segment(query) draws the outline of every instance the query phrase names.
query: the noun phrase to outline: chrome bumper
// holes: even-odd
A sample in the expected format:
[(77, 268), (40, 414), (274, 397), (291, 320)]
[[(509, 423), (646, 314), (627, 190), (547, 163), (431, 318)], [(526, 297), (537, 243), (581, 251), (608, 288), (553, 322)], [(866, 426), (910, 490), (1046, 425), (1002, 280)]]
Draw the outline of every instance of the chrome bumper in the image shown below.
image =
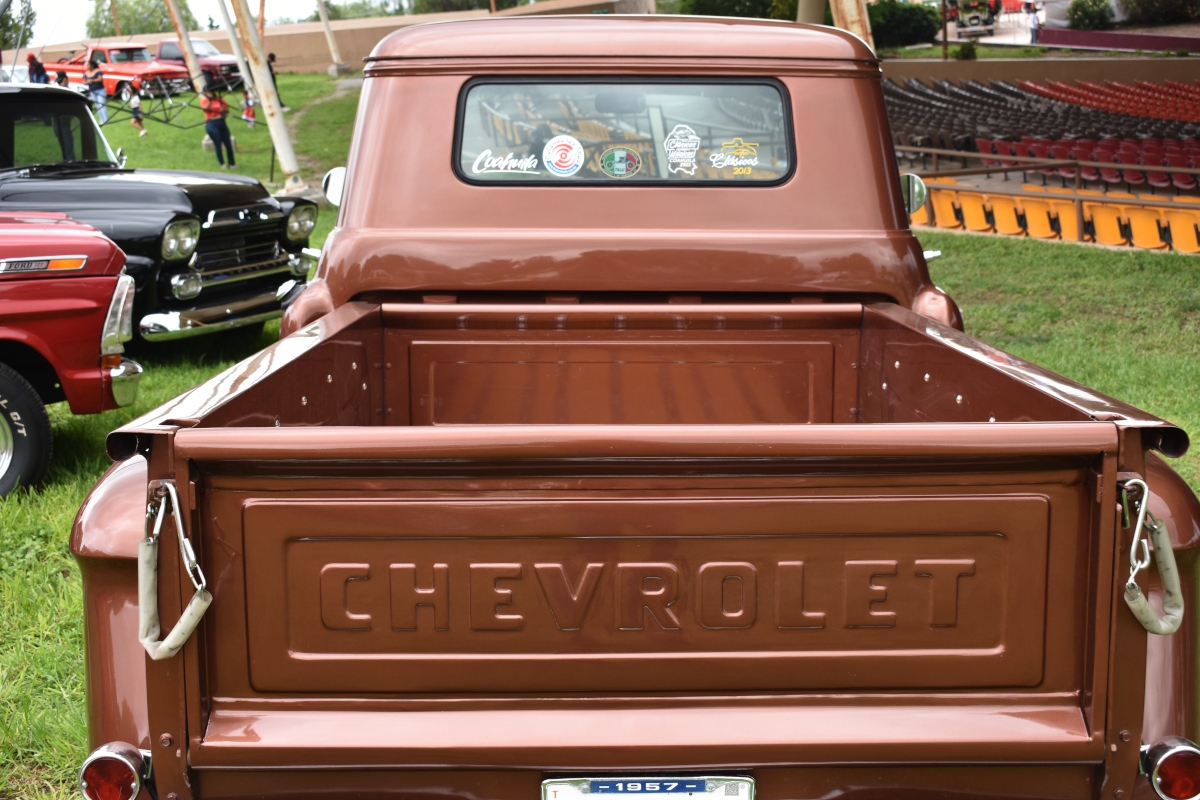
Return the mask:
[(138, 363), (130, 359), (122, 358), (121, 364), (109, 370), (111, 381), (112, 394), (117, 405), (122, 407), (130, 405), (136, 400), (139, 384), (144, 370)]
[(144, 340), (154, 342), (171, 340), (231, 330), (281, 317), (282, 313), (276, 291), (272, 290), (250, 298), (219, 306), (191, 310), (154, 313), (144, 316), (139, 322), (139, 332)]

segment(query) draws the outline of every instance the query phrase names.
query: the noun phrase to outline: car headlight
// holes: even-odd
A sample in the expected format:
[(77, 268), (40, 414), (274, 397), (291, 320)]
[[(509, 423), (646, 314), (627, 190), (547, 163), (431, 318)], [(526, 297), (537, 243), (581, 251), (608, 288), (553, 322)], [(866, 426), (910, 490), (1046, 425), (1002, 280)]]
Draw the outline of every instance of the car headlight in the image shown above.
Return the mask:
[(177, 259), (189, 257), (197, 246), (200, 229), (199, 221), (193, 220), (185, 220), (171, 223), (165, 229), (162, 242), (162, 255), (164, 259)]
[(317, 215), (317, 207), (310, 205), (297, 205), (287, 219), (287, 238), (292, 241), (301, 241), (308, 237), (315, 226)]

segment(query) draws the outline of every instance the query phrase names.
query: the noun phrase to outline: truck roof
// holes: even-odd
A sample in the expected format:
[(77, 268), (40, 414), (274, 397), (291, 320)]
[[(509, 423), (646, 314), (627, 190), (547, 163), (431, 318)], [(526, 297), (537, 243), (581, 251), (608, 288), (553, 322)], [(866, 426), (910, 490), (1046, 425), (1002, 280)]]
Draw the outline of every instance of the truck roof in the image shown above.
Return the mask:
[(875, 61), (875, 55), (861, 39), (847, 32), (829, 27), (770, 20), (752, 20), (717, 17), (590, 15), (555, 16), (437, 22), (401, 29), (383, 39), (368, 58), (367, 62), (400, 59), (543, 56), (548, 57), (694, 57), (698, 52), (714, 58), (743, 57), (758, 58)]

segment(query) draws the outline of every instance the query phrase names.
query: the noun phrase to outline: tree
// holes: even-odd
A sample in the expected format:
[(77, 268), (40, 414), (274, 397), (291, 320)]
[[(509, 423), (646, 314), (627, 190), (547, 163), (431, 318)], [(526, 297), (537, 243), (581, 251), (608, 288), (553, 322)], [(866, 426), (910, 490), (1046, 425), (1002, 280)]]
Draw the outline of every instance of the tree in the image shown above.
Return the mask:
[(15, 1), (10, 7), (0, 18), (0, 46), (4, 49), (13, 49), (19, 44), (23, 47), (28, 47), (37, 13), (32, 10), (31, 0), (21, 0), (19, 11)]
[[(86, 23), (87, 38), (116, 36), (111, 5), (115, 2), (123, 36), (175, 31), (165, 4), (159, 0), (94, 0), (94, 8)], [(197, 21), (185, 0), (178, 0), (184, 28), (190, 31), (200, 29)]]

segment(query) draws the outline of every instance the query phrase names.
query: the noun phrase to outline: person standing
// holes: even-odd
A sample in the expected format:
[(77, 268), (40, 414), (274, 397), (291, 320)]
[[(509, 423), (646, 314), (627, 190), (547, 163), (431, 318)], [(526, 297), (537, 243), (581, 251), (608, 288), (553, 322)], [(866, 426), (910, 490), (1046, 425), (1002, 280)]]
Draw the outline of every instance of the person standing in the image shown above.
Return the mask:
[(106, 123), (108, 118), (106, 105), (107, 99), (107, 93), (103, 78), (103, 73), (100, 69), (98, 64), (94, 59), (88, 61), (88, 68), (83, 75), (83, 79), (88, 91), (88, 95), (96, 105), (97, 116), (102, 126)]
[(249, 129), (254, 129), (256, 121), (255, 114), (256, 116), (255, 107), (256, 102), (248, 87), (243, 87), (242, 92), (242, 106), (243, 110), (241, 119), (247, 123)]
[(49, 77), (44, 66), (32, 52), (27, 55), (28, 73), (28, 82), (36, 84), (49, 84)]
[[(205, 125), (206, 131), (213, 144), (217, 159), (221, 166), (231, 169), (237, 168), (233, 149), (232, 138), (225, 119), (229, 112), (229, 107), (225, 100), (215, 91), (207, 87), (200, 102), (200, 107), (204, 111), (206, 120)], [(228, 164), (227, 166), (222, 152), (223, 146), (228, 155)]]
[(147, 136), (147, 131), (143, 124), (143, 114), (141, 104), (140, 93), (135, 90), (132, 94), (129, 105), (131, 116), (131, 125), (139, 131), (139, 137), (143, 137)]
[(56, 73), (54, 80), (55, 85), (65, 88), (69, 88), (69, 79), (67, 75), (64, 71), (59, 70)]
[(279, 95), (277, 83), (277, 78), (275, 68), (276, 56), (274, 52), (268, 53), (267, 64), (273, 85), (282, 111), (286, 112), (290, 110)]
[(1031, 44), (1035, 45), (1039, 42), (1040, 24), (1036, 4), (1031, 2), (1028, 7), (1029, 9), (1029, 26), (1031, 34)]

